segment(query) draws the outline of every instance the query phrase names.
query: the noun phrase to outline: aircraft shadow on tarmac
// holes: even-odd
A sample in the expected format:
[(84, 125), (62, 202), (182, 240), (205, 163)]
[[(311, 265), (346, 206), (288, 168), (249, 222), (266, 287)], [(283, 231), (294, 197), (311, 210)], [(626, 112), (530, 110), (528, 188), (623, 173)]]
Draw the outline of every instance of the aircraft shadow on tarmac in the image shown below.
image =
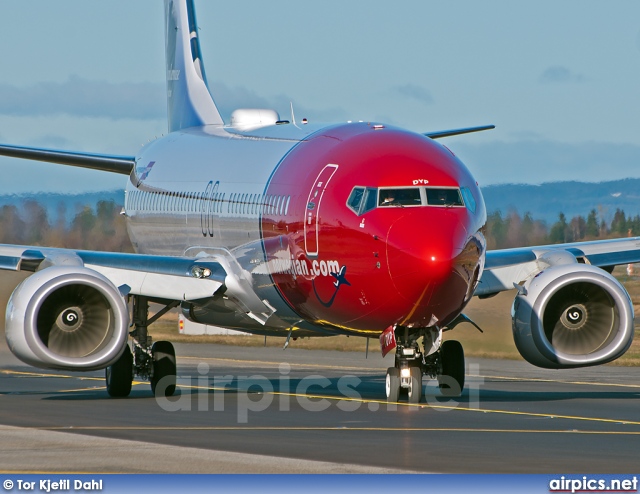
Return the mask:
[[(355, 376), (360, 382), (356, 385), (352, 383), (348, 389), (349, 395), (342, 394), (346, 388), (339, 385), (340, 377), (329, 378), (308, 376), (304, 378), (290, 378), (284, 381), (280, 378), (236, 379), (226, 385), (225, 390), (213, 379), (193, 379), (189, 387), (181, 386), (180, 378), (176, 394), (170, 400), (178, 399), (184, 393), (192, 395), (193, 400), (201, 393), (233, 395), (240, 393), (284, 393), (294, 395), (305, 395), (312, 399), (331, 398), (336, 399), (345, 398), (366, 401), (383, 401), (384, 376)], [(640, 400), (640, 391), (603, 391), (593, 390), (576, 391), (530, 390), (506, 390), (494, 389), (501, 384), (494, 382), (481, 384), (477, 389), (465, 389), (460, 397), (445, 397), (440, 394), (435, 381), (427, 381), (423, 389), (424, 393), (423, 403), (446, 405), (474, 405), (478, 403), (538, 402), (561, 401), (586, 399), (591, 400)], [(0, 394), (9, 394), (48, 395), (44, 400), (100, 400), (107, 399), (106, 389), (102, 388), (91, 390), (85, 388), (81, 391), (75, 392), (70, 389), (63, 391), (46, 391), (0, 392)], [(128, 400), (154, 399), (147, 383), (133, 387)], [(560, 383), (543, 383), (550, 387), (556, 386)], [(539, 388), (540, 383), (533, 384)]]

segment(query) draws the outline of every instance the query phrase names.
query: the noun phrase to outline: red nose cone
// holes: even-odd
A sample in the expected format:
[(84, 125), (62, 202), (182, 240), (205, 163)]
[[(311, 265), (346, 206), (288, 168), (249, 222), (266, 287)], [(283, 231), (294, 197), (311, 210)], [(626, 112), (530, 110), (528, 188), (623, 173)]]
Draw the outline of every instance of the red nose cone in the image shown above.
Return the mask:
[[(409, 303), (408, 316), (417, 324), (425, 325), (429, 323), (435, 308), (433, 304), (434, 295), (439, 299), (444, 288), (449, 289), (451, 277), (460, 278), (455, 274), (458, 259), (465, 246), (467, 233), (463, 225), (461, 211), (453, 208), (417, 208), (413, 211), (408, 211), (392, 225), (388, 233), (387, 246), (387, 257), (390, 276), (396, 292), (404, 303)], [(454, 299), (463, 299), (467, 288), (461, 284), (460, 289), (449, 295)]]

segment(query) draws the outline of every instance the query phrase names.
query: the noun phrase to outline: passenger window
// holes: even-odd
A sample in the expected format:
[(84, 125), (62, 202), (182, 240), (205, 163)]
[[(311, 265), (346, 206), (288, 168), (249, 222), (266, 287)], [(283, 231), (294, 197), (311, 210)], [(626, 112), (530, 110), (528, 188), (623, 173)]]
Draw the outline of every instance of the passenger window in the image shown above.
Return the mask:
[(477, 212), (476, 211), (476, 202), (469, 188), (465, 187), (462, 187), (461, 190), (464, 200), (466, 207), (473, 213)]
[(421, 206), (420, 188), (400, 188), (388, 189), (384, 188), (380, 190), (378, 205), (382, 207), (393, 206)]
[(435, 206), (463, 206), (463, 205), (459, 189), (455, 188), (426, 188), (427, 201), (428, 205)]

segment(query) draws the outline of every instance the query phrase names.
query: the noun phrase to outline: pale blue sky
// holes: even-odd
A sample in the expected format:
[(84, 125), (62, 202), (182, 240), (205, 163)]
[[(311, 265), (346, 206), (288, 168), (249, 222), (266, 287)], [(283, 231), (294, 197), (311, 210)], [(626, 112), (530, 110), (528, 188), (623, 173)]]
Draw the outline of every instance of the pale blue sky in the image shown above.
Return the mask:
[[(510, 182), (536, 183), (559, 180), (596, 181), (640, 176), (640, 1), (459, 1), (455, 2), (409, 1), (258, 1), (228, 2), (196, 0), (204, 61), (214, 97), (225, 113), (236, 107), (274, 106), (284, 117), (292, 100), (298, 116), (322, 121), (377, 120), (421, 131), (494, 123), (497, 130), (443, 141), (467, 164), (482, 185)], [(0, 10), (0, 142), (133, 155), (143, 143), (165, 132), (163, 6), (161, 0), (58, 0), (2, 0)], [(2, 158), (0, 192), (101, 190), (122, 187), (125, 177)]]

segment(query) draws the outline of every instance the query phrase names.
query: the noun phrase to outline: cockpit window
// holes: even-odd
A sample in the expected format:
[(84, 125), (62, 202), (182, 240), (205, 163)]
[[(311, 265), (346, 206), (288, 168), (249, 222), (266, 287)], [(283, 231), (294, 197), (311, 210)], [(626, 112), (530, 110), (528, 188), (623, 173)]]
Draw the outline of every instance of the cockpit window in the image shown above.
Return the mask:
[(371, 210), (376, 208), (377, 205), (378, 189), (372, 188), (368, 188), (367, 187), (363, 206), (361, 208), (360, 214), (363, 214)]
[(355, 187), (352, 191), (347, 201), (347, 206), (351, 209), (358, 215), (362, 201), (364, 195), (365, 189), (364, 187)]
[(469, 188), (465, 187), (461, 187), (461, 192), (463, 196), (466, 207), (473, 213), (477, 212), (476, 211), (476, 202)]
[(347, 205), (358, 217), (376, 208), (398, 207), (434, 206), (457, 207), (467, 207), (471, 212), (475, 212), (476, 204), (469, 188), (443, 187), (384, 187), (379, 189), (361, 186), (355, 186), (347, 200)]
[(459, 189), (455, 188), (426, 188), (427, 204), (431, 206), (464, 206)]
[(420, 192), (420, 188), (381, 188), (379, 195), (378, 206), (382, 207), (393, 206), (419, 206), (422, 204)]
[(358, 215), (363, 214), (377, 207), (378, 189), (361, 187), (355, 187), (352, 191), (347, 201), (347, 206), (351, 209)]

